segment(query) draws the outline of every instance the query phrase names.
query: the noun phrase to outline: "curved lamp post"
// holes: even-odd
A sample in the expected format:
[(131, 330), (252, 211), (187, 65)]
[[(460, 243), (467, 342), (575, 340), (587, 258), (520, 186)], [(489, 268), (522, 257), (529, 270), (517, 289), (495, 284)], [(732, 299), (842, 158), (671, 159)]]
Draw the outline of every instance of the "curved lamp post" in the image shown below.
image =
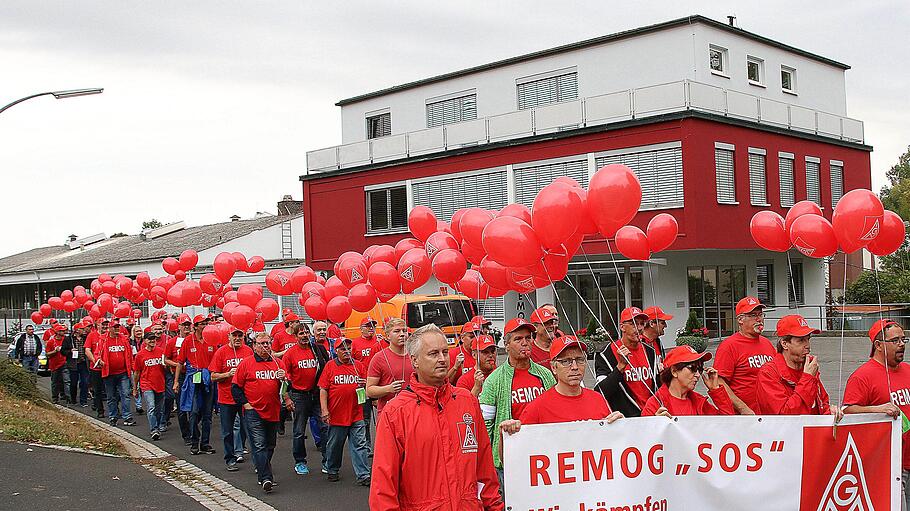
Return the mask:
[(98, 94), (103, 93), (103, 88), (89, 88), (87, 89), (81, 89), (58, 91), (54, 91), (46, 92), (30, 95), (12, 102), (0, 108), (0, 113), (21, 102), (34, 98), (47, 95), (52, 95), (57, 99), (64, 99), (74, 97)]

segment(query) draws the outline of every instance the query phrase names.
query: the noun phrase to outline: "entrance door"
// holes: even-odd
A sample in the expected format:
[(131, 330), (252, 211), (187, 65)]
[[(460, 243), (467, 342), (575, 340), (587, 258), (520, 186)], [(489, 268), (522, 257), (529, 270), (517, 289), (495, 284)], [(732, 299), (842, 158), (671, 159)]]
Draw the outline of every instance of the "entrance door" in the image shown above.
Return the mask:
[(737, 328), (735, 317), (735, 305), (738, 301), (746, 296), (746, 289), (745, 266), (701, 266), (703, 267), (688, 267), (688, 288), (690, 312), (693, 311), (712, 336), (724, 336), (732, 334)]

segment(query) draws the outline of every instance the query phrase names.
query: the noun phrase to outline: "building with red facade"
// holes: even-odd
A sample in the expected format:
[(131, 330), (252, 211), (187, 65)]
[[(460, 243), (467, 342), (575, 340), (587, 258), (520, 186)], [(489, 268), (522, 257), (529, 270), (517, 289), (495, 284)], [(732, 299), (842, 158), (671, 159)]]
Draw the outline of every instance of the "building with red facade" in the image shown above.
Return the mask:
[[(515, 201), (530, 206), (538, 190), (559, 176), (570, 176), (585, 185), (596, 170), (607, 163), (623, 163), (636, 171), (643, 188), (642, 208), (631, 224), (644, 228), (654, 215), (664, 212), (675, 215), (681, 231), (675, 245), (644, 263), (609, 253), (603, 238), (589, 238), (570, 266), (568, 280), (528, 298), (536, 303), (559, 302), (565, 328), (586, 326), (592, 314), (609, 326), (623, 307), (658, 304), (675, 317), (670, 332), (682, 326), (691, 310), (715, 333), (729, 333), (735, 326), (733, 307), (743, 295), (758, 295), (780, 317), (798, 307), (805, 316), (823, 316), (823, 309), (802, 307), (826, 303), (830, 281), (841, 284), (843, 263), (806, 258), (798, 252), (772, 253), (757, 248), (749, 233), (749, 219), (765, 208), (784, 215), (796, 201), (814, 200), (828, 218), (842, 193), (855, 188), (870, 188), (870, 147), (865, 144), (862, 122), (847, 116), (844, 75), (849, 66), (707, 18), (692, 16), (470, 68), (342, 100), (342, 145), (309, 152), (303, 182), (306, 258), (315, 269), (329, 269), (342, 251), (363, 249), (372, 244), (393, 244), (407, 235), (407, 213), (414, 205), (429, 205), (443, 221), (463, 206), (497, 209)], [(502, 299), (485, 301), (479, 307), (500, 321), (531, 306), (511, 292)], [(430, 282), (426, 292), (438, 292), (439, 283)], [(860, 253), (850, 261), (862, 267)]]

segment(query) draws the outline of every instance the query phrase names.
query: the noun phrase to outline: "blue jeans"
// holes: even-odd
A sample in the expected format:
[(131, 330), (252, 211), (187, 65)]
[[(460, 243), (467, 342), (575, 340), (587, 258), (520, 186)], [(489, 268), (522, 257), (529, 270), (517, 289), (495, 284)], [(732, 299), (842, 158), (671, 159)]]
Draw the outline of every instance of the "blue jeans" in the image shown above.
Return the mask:
[(150, 433), (157, 431), (164, 424), (163, 419), (163, 407), (164, 393), (151, 390), (141, 390), (141, 396), (145, 402), (145, 408), (149, 425)]
[[(295, 463), (307, 464), (307, 453), (305, 443), (305, 433), (307, 421), (320, 416), (320, 408), (318, 390), (306, 392), (292, 390), (288, 393), (294, 404), (295, 410), (293, 414), (293, 435), (292, 446)], [(327, 435), (322, 433), (327, 433), (327, 429), (320, 420), (316, 429), (314, 429), (311, 421), (311, 429), (316, 445), (322, 456), (324, 466), (326, 457), (324, 439)]]
[(85, 362), (79, 362), (75, 369), (69, 369), (70, 381), (70, 399), (72, 403), (76, 403), (77, 389), (78, 386), (78, 394), (79, 404), (85, 406), (87, 402), (89, 379), (89, 371)]
[[(243, 416), (241, 406), (234, 404), (219, 404), (219, 416), (224, 447), (224, 458), (226, 463), (234, 462), (242, 447), (238, 450), (238, 442), (241, 436), (245, 436), (247, 428)], [(235, 419), (240, 419), (240, 432), (236, 431), (235, 426)]]
[(355, 475), (359, 481), (360, 480), (370, 477), (369, 447), (365, 434), (366, 426), (364, 421), (360, 420), (349, 426), (329, 426), (326, 448), (327, 458), (327, 470), (329, 474), (338, 474), (341, 464), (345, 439), (349, 440), (349, 450)]
[(192, 409), (188, 414), (191, 435), (190, 440), (193, 446), (205, 446), (210, 445), (210, 439), (212, 416), (212, 403), (213, 395), (212, 388), (214, 384), (208, 385), (201, 383), (195, 383), (195, 397), (193, 401)]
[(23, 356), (21, 360), (23, 368), (32, 373), (36, 373), (38, 368), (38, 360), (37, 356)]
[(240, 455), (246, 446), (247, 438), (247, 426), (241, 410), (241, 411), (236, 414), (233, 427), (234, 445), (234, 451), (235, 455)]
[(130, 380), (127, 373), (121, 373), (103, 378), (108, 400), (108, 413), (109, 419), (116, 419), (118, 414), (118, 403), (121, 408), (121, 416), (124, 420), (128, 420), (132, 418), (131, 408), (130, 403), (131, 399), (130, 388)]
[(274, 481), (271, 465), (271, 461), (276, 444), (277, 438), (278, 421), (269, 421), (263, 420), (255, 410), (244, 410), (243, 414), (247, 424), (250, 442), (251, 444), (253, 461), (257, 471), (258, 482), (261, 483), (267, 480)]

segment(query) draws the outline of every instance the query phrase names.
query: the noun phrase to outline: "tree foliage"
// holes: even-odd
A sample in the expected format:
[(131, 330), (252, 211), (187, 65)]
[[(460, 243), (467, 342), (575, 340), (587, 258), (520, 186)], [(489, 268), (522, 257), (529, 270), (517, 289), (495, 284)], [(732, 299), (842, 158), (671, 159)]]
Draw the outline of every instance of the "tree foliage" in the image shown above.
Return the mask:
[(872, 271), (864, 271), (857, 280), (848, 285), (846, 293), (847, 303), (860, 304), (895, 303), (903, 303), (910, 302), (910, 270), (893, 269), (895, 270), (881, 270), (877, 273)]
[(153, 219), (146, 221), (143, 222), (142, 227), (143, 230), (148, 229), (154, 229), (160, 227), (164, 226), (163, 225), (160, 221), (154, 218)]

